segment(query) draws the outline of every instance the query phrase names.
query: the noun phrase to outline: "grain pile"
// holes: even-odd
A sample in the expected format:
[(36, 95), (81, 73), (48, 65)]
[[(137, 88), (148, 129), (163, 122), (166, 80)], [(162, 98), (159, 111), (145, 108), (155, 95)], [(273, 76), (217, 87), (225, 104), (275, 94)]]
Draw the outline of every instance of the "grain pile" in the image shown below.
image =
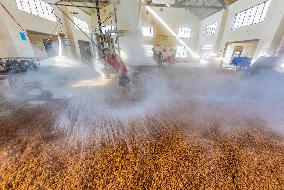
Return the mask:
[[(102, 136), (98, 144), (83, 144), (79, 141), (70, 142), (64, 133), (54, 129), (56, 117), (53, 111), (61, 107), (60, 102), (52, 102), (45, 106), (37, 108), (25, 108), (15, 109), (13, 113), (8, 116), (3, 116), (0, 121), (0, 189), (284, 189), (284, 152), (283, 137), (268, 130), (260, 120), (241, 116), (233, 122), (228, 122), (228, 126), (224, 126), (220, 118), (213, 118), (208, 115), (197, 121), (193, 111), (197, 109), (214, 109), (215, 113), (220, 112), (220, 105), (200, 105), (190, 102), (185, 102), (153, 116), (149, 115), (144, 122), (134, 121), (131, 126), (132, 130), (127, 134), (127, 138), (116, 136), (115, 141), (110, 142), (107, 136)], [(222, 106), (222, 112), (231, 112), (232, 108)], [(143, 134), (138, 132), (140, 128), (146, 128), (149, 133)]]

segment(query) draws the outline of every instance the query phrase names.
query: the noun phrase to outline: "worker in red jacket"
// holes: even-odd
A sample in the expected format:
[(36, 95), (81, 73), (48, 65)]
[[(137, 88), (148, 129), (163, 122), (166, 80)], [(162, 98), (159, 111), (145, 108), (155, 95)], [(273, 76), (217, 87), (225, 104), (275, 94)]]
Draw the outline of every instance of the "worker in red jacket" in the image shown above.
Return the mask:
[(119, 55), (115, 53), (108, 48), (104, 48), (103, 51), (105, 56), (105, 60), (107, 64), (111, 66), (118, 74), (119, 78), (119, 85), (123, 86), (127, 86), (129, 82), (128, 71), (128, 70), (126, 66), (123, 62)]

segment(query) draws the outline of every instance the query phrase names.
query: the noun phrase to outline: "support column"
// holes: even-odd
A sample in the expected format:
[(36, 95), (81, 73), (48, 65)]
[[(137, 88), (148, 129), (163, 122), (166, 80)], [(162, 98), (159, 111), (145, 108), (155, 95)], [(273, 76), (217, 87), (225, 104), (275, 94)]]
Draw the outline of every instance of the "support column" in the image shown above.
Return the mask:
[[(68, 18), (63, 14), (64, 25), (66, 30), (66, 36), (70, 39), (71, 43), (71, 47), (72, 55), (73, 55), (77, 58), (80, 56), (77, 53), (76, 49), (76, 45), (74, 45), (78, 42), (75, 42), (75, 39), (72, 31), (73, 23), (70, 22), (69, 18)], [(68, 12), (68, 8), (63, 6), (64, 7), (60, 7), (64, 13), (70, 16)]]
[(222, 17), (219, 28), (220, 28), (218, 33), (217, 36), (216, 42), (214, 48), (216, 54), (217, 54), (218, 56), (219, 52), (224, 51), (224, 47), (222, 47), (222, 42), (224, 33), (227, 20), (228, 14), (228, 10), (226, 7), (223, 11)]
[(268, 50), (268, 55), (273, 55), (277, 51), (281, 44), (282, 39), (283, 41), (284, 33), (284, 16), (283, 14), (282, 19), (274, 36), (269, 49)]
[[(10, 34), (6, 24), (3, 18), (3, 16), (0, 12), (0, 44), (0, 58), (15, 56), (16, 50), (15, 45), (14, 47), (13, 41)], [(2, 13), (2, 10), (1, 11)]]
[(101, 48), (104, 48), (104, 40), (102, 28), (102, 24), (100, 12), (99, 0), (96, 0), (96, 7), (97, 15), (99, 30), (100, 36)]

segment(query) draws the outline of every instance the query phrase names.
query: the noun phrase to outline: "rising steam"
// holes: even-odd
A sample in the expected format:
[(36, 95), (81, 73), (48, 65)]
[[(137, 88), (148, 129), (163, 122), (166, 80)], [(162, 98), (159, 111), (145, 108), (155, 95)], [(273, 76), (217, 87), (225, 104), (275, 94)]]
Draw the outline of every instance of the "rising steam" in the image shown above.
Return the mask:
[(127, 64), (131, 66), (138, 66), (153, 65), (155, 64), (152, 58), (146, 57), (145, 52), (143, 48), (143, 37), (141, 29), (140, 20), (139, 8), (138, 1), (134, 0), (123, 0), (125, 1), (120, 1), (121, 3), (118, 8), (118, 14), (119, 18), (118, 19), (126, 26), (127, 30), (127, 35), (124, 36), (120, 38), (121, 47), (123, 53), (124, 51), (127, 56)]
[[(63, 131), (70, 139), (79, 139), (85, 142), (98, 141), (102, 136), (113, 142), (116, 136), (122, 136), (126, 138), (130, 130), (136, 131), (135, 123), (140, 122), (146, 128), (136, 132), (145, 135), (151, 134), (151, 128), (147, 127), (148, 122), (153, 118), (166, 126), (160, 118), (163, 113), (165, 118), (168, 113), (177, 118), (184, 118), (188, 126), (194, 123), (205, 125), (211, 122), (208, 118), (218, 118), (220, 126), (234, 126), (236, 118), (245, 118), (242, 116), (263, 120), (269, 128), (280, 130), (284, 122), (283, 116), (284, 108), (284, 90), (282, 73), (274, 73), (245, 78), (240, 73), (228, 74), (209, 70), (204, 68), (181, 65), (174, 68), (160, 68), (152, 67), (147, 69), (130, 67), (130, 84), (129, 89), (123, 89), (117, 85), (117, 79), (111, 76), (106, 77), (107, 73), (101, 73), (92, 66), (86, 66), (61, 54), (56, 57), (42, 61), (38, 71), (29, 72), (25, 74), (14, 75), (10, 77), (10, 87), (4, 93), (6, 100), (23, 106), (31, 100), (31, 92), (39, 88), (41, 92), (50, 92), (49, 100), (58, 100), (64, 102), (60, 110), (54, 110), (57, 119), (54, 125), (55, 130)], [(142, 37), (138, 23), (139, 17), (136, 1), (128, 0), (123, 0), (119, 8), (121, 19), (127, 21), (130, 29), (130, 35), (122, 38), (122, 48), (127, 53), (129, 65), (150, 65), (153, 61), (146, 59), (142, 45)], [(233, 107), (232, 112), (225, 112), (218, 110), (205, 109), (201, 106), (189, 107), (173, 114), (173, 108), (177, 105), (187, 106), (193, 103), (212, 105), (218, 105)], [(191, 113), (196, 117), (188, 117)]]

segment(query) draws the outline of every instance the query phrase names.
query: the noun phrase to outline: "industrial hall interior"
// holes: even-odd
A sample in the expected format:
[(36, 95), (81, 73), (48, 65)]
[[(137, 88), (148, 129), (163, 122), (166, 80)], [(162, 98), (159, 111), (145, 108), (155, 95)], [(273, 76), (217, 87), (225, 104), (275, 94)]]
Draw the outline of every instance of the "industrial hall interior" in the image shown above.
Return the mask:
[(193, 189), (216, 190), (280, 190), (284, 188), (284, 0), (0, 0), (0, 190), (120, 190), (159, 189), (188, 190)]

